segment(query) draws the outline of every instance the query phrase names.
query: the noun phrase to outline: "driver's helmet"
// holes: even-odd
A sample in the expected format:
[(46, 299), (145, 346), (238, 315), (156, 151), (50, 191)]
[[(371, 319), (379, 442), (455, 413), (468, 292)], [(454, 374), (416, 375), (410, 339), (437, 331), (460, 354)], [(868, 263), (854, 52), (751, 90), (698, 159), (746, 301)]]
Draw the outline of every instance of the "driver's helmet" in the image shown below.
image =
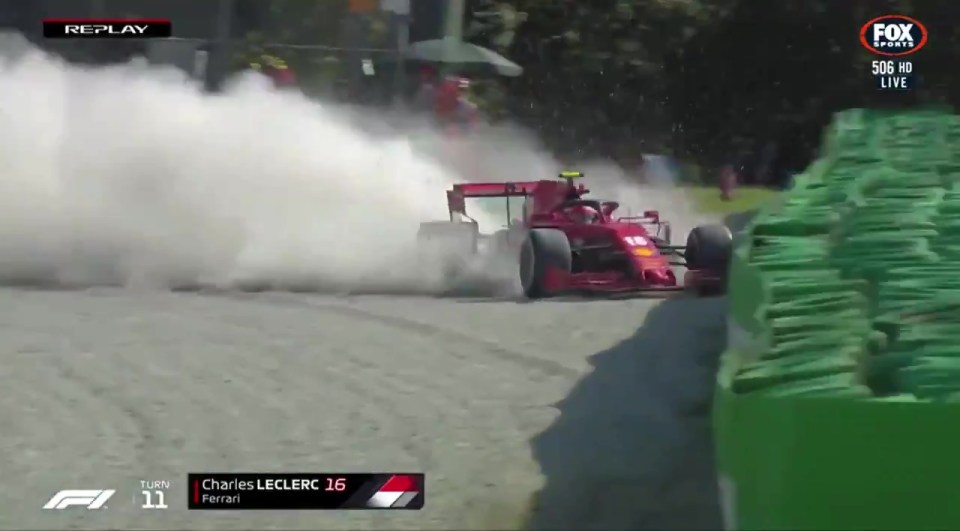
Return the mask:
[(571, 208), (569, 212), (570, 217), (577, 223), (586, 224), (591, 224), (598, 223), (601, 218), (601, 213), (594, 208), (586, 205), (578, 205)]
[(267, 76), (277, 88), (291, 87), (295, 87), (297, 84), (296, 76), (284, 60), (277, 56), (266, 54), (261, 54), (258, 58), (248, 64), (250, 68)]

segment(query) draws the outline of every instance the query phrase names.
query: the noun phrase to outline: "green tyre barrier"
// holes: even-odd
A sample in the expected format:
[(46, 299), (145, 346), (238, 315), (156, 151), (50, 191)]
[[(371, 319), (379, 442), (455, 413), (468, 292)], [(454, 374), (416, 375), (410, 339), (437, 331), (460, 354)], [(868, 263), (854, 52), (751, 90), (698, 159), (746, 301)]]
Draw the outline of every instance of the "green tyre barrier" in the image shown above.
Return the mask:
[(853, 110), (838, 114), (826, 134), (821, 158), (796, 179), (794, 188), (756, 217), (737, 241), (730, 271), (728, 346), (721, 361), (714, 408), (715, 441), (726, 529), (960, 529), (960, 306), (960, 117), (941, 111), (888, 112)]
[(723, 505), (728, 529), (755, 530), (784, 530), (957, 529), (960, 522), (960, 506), (957, 502), (960, 461), (955, 458), (960, 438), (957, 433), (958, 408), (955, 404), (867, 401), (842, 396), (827, 398), (736, 396), (722, 389), (717, 396), (716, 417)]

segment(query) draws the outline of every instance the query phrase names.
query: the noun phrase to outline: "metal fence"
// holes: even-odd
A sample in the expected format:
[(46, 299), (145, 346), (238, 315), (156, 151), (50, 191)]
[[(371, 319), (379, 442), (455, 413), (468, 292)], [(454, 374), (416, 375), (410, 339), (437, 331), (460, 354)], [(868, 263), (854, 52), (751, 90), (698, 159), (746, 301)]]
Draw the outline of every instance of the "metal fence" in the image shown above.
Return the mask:
[(365, 101), (387, 101), (403, 89), (404, 74), (400, 57), (406, 13), (392, 11), (390, 3), (337, 0), (321, 2), (299, 2), (295, 4), (281, 0), (254, 4), (243, 0), (220, 0), (213, 35), (191, 36), (180, 33), (175, 38), (149, 43), (147, 55), (152, 62), (176, 65), (195, 76), (204, 78), (213, 89), (229, 74), (243, 69), (258, 57), (268, 55), (282, 58), (295, 72), (302, 90), (313, 95)]
[(295, 72), (301, 89), (310, 95), (367, 97), (386, 98), (401, 89), (395, 78), (403, 64), (397, 60), (397, 50), (388, 48), (335, 46), (235, 39), (224, 41), (184, 38), (171, 38), (147, 43), (145, 54), (152, 63), (174, 65), (189, 73), (196, 78), (205, 80), (214, 88), (230, 74), (244, 69), (259, 57), (265, 55), (280, 57)]

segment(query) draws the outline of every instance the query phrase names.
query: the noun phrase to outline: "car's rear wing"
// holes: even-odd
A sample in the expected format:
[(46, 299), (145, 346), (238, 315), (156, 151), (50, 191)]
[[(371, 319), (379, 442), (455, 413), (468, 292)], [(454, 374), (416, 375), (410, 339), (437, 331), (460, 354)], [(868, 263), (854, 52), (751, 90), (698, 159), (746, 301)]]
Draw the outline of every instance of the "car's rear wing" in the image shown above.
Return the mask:
[(448, 208), (452, 222), (458, 217), (466, 216), (465, 198), (525, 197), (532, 194), (538, 183), (537, 181), (526, 181), (528, 182), (466, 183), (455, 184), (447, 193)]
[(536, 181), (529, 181), (527, 182), (510, 182), (488, 183), (467, 183), (455, 184), (451, 191), (465, 197), (513, 197), (530, 195), (539, 183)]

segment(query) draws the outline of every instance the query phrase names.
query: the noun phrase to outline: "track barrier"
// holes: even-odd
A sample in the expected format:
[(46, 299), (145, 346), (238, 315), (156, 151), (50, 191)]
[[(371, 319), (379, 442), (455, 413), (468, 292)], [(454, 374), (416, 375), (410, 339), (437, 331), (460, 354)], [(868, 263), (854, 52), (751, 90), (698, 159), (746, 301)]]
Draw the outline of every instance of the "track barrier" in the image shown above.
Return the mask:
[(738, 240), (731, 267), (728, 345), (720, 366), (714, 416), (723, 505), (727, 529), (960, 529), (960, 323), (960, 116), (939, 109), (901, 112), (854, 109), (838, 113), (826, 133), (821, 158), (796, 178), (795, 186), (758, 214)]

